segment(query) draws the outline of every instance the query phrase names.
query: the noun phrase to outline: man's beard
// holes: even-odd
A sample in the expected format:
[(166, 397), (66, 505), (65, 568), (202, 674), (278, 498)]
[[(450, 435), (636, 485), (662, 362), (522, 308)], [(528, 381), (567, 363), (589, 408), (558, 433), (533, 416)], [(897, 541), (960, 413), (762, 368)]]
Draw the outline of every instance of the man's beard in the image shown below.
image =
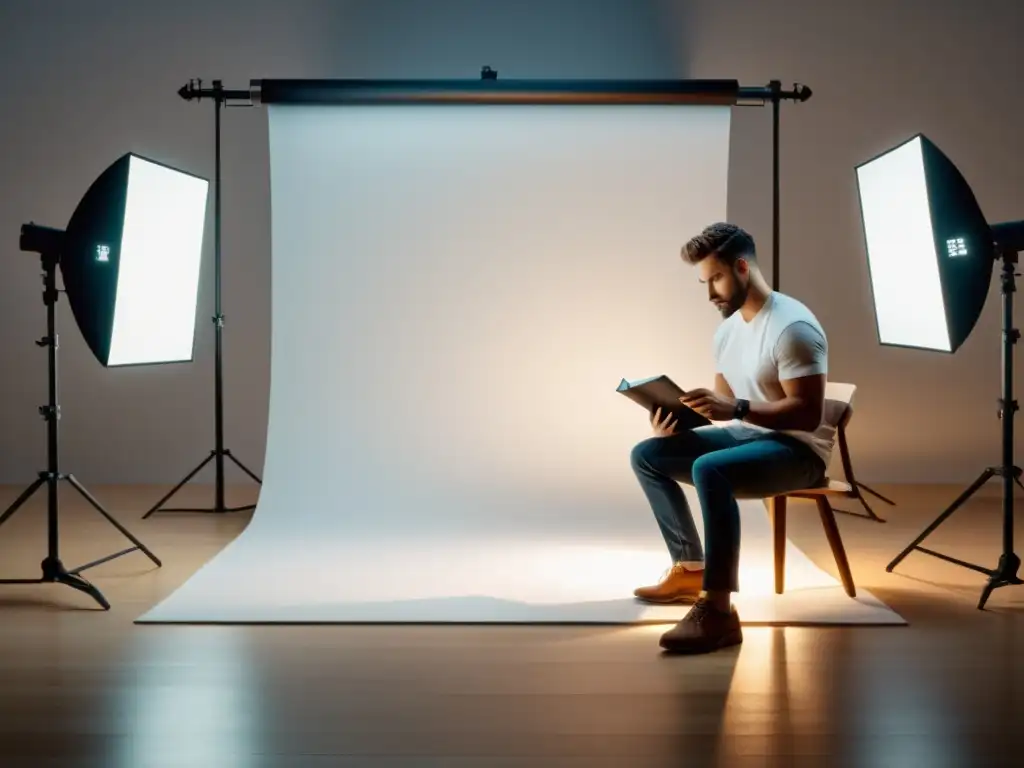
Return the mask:
[(746, 301), (749, 289), (748, 285), (738, 285), (730, 298), (720, 303), (716, 303), (716, 307), (720, 312), (723, 318), (728, 318), (738, 310)]

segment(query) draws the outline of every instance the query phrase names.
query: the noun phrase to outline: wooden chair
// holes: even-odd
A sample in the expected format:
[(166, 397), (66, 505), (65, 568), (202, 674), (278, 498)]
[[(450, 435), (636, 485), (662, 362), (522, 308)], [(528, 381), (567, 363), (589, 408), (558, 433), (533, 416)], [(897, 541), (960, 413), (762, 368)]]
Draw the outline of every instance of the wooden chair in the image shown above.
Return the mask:
[[(856, 597), (856, 590), (840, 533), (830, 499), (835, 497), (861, 499), (859, 487), (853, 477), (845, 434), (846, 427), (852, 415), (852, 402), (856, 387), (852, 384), (828, 382), (826, 392), (825, 421), (836, 427), (836, 442), (839, 446), (846, 482), (827, 478), (822, 486), (793, 491), (766, 499), (773, 532), (775, 592), (781, 595), (784, 591), (787, 499), (792, 498), (811, 499), (815, 502), (845, 590), (850, 597)], [(879, 518), (868, 508), (874, 518), (881, 522), (885, 522)]]

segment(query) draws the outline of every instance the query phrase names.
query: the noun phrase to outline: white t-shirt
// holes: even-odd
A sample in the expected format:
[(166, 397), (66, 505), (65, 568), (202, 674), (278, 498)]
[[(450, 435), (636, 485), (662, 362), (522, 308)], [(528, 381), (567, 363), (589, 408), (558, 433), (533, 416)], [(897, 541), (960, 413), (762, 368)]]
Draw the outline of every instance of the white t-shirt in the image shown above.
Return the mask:
[[(736, 397), (754, 402), (773, 402), (786, 397), (779, 381), (817, 374), (827, 374), (827, 336), (814, 314), (804, 304), (789, 296), (773, 290), (757, 315), (747, 323), (739, 311), (726, 318), (716, 331), (713, 342), (717, 373), (722, 373)], [(824, 422), (813, 432), (779, 430), (810, 445), (827, 465), (829, 461), (835, 437), (835, 427)], [(722, 425), (739, 438), (774, 431), (738, 419)]]

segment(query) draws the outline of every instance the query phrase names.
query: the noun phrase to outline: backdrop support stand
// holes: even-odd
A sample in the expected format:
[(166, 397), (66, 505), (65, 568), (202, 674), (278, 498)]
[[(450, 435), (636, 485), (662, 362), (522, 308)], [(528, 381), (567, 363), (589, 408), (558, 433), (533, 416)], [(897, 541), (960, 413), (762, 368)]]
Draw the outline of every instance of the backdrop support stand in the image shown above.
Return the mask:
[[(915, 550), (989, 576), (981, 595), (977, 608), (982, 611), (994, 589), (1006, 586), (1024, 584), (1018, 575), (1021, 559), (1014, 551), (1013, 508), (1014, 484), (1024, 489), (1020, 479), (1023, 470), (1014, 463), (1014, 420), (1019, 403), (1013, 399), (1013, 358), (1014, 346), (1020, 337), (1020, 331), (1013, 327), (1013, 297), (1018, 257), (1016, 252), (1004, 250), (1001, 254), (1002, 266), (1001, 278), (1003, 341), (1001, 365), (1002, 373), (1002, 397), (999, 401), (999, 417), (1002, 421), (1002, 453), (1000, 465), (986, 468), (973, 483), (936, 519), (887, 566), (887, 572), (891, 572), (908, 555)], [(919, 545), (925, 539), (990, 480), (995, 477), (1002, 478), (1003, 551), (995, 568), (991, 569), (957, 559)]]
[[(772, 289), (776, 291), (780, 290), (781, 251), (781, 223), (780, 202), (781, 190), (780, 167), (780, 105), (784, 98), (799, 98), (801, 93), (796, 85), (793, 92), (783, 92), (781, 82), (773, 79), (768, 85), (767, 92), (772, 105), (772, 272), (771, 280)], [(835, 512), (869, 519), (879, 522), (886, 522), (883, 518), (879, 517), (869, 505), (861, 490), (865, 491), (891, 506), (895, 506), (895, 502), (862, 483), (852, 480), (852, 469), (847, 467), (847, 479), (856, 492), (857, 498), (868, 514), (862, 514), (836, 509)]]
[[(57, 583), (65, 585), (89, 595), (106, 611), (111, 606), (102, 593), (90, 582), (80, 575), (83, 571), (137, 550), (142, 551), (158, 568), (163, 564), (145, 545), (116, 520), (72, 474), (61, 474), (59, 464), (59, 428), (60, 408), (58, 400), (57, 361), (58, 340), (55, 305), (59, 295), (56, 285), (56, 271), (59, 260), (56, 255), (42, 254), (42, 261), (44, 272), (44, 302), (47, 307), (47, 335), (35, 344), (48, 347), (48, 404), (38, 409), (47, 423), (47, 466), (0, 517), (0, 526), (7, 521), (41, 488), (46, 484), (48, 499), (48, 554), (41, 564), (42, 576), (36, 579), (0, 579), (0, 585)], [(97, 511), (114, 527), (136, 545), (70, 570), (63, 565), (59, 551), (59, 522), (58, 483), (65, 480)]]
[[(761, 106), (771, 101), (773, 110), (773, 287), (779, 284), (780, 203), (779, 198), (779, 107), (783, 100), (805, 102), (813, 95), (809, 87), (795, 84), (792, 90), (784, 91), (779, 80), (772, 80), (767, 86), (741, 87), (736, 80), (648, 80), (624, 81), (580, 80), (498, 80), (498, 71), (484, 65), (477, 80), (370, 80), (356, 79), (324, 80), (251, 80), (249, 90), (225, 90), (219, 80), (212, 81), (212, 88), (203, 89), (201, 80), (191, 81), (177, 92), (185, 100), (211, 98), (215, 103), (216, 168), (215, 227), (216, 312), (214, 318), (216, 338), (215, 412), (216, 442), (214, 450), (144, 515), (143, 519), (158, 511), (226, 512), (253, 509), (254, 505), (230, 508), (224, 504), (224, 458), (230, 459), (257, 483), (263, 482), (224, 447), (223, 430), (222, 332), (224, 319), (221, 309), (221, 218), (220, 109), (231, 101), (244, 102), (236, 106), (273, 103), (314, 104), (445, 103), (543, 104), (560, 103), (665, 103)], [(216, 463), (216, 497), (213, 509), (168, 509), (161, 506), (212, 460)]]
[[(225, 458), (229, 459), (258, 484), (263, 484), (258, 476), (238, 460), (224, 444), (223, 361), (223, 330), (225, 317), (222, 312), (221, 243), (221, 110), (231, 100), (249, 100), (249, 91), (225, 91), (220, 80), (214, 80), (210, 89), (201, 89), (202, 80), (191, 82), (179, 90), (179, 95), (186, 100), (208, 98), (213, 99), (215, 110), (215, 210), (214, 214), (215, 266), (215, 313), (212, 319), (215, 330), (215, 446), (208, 456), (193, 469), (173, 488), (142, 516), (144, 520), (157, 511), (172, 512), (208, 512), (221, 513), (242, 511), (254, 509), (255, 505), (228, 507), (225, 500)], [(166, 508), (162, 506), (211, 461), (215, 463), (215, 498), (213, 508)]]

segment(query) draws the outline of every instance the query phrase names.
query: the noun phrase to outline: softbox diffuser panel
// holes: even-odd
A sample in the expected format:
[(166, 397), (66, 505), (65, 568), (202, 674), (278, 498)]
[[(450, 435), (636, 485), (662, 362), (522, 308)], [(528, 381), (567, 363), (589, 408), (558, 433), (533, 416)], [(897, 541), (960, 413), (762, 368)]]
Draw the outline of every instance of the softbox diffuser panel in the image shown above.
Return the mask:
[(207, 180), (141, 158), (133, 157), (129, 173), (124, 225), (121, 239), (118, 284), (108, 365), (116, 365), (192, 361), (194, 352), (198, 294), (209, 184)]
[(101, 173), (83, 197), (69, 221), (61, 265), (66, 291), (77, 323), (89, 347), (103, 366), (116, 366), (184, 362), (193, 360), (198, 291), (209, 187), (208, 180), (128, 152)]
[[(678, 256), (684, 239), (726, 216), (730, 113), (724, 106), (396, 105), (366, 106), (269, 106), (272, 198), (272, 374), (267, 451), (258, 508), (245, 532), (140, 621), (289, 622), (624, 622), (679, 619), (681, 609), (642, 606), (631, 598), (634, 587), (657, 580), (670, 563), (657, 527), (630, 467), (630, 448), (651, 434), (646, 412), (614, 390), (621, 379), (668, 373), (685, 388), (713, 383), (712, 336), (720, 320), (695, 272)], [(850, 601), (834, 578), (790, 546), (785, 597), (775, 598), (771, 588), (771, 536), (763, 503), (743, 503), (744, 551), (742, 608), (748, 621), (902, 622), (868, 594)], [(699, 521), (696, 495), (686, 489)]]
[(859, 165), (856, 170), (861, 214), (879, 342), (884, 345), (899, 346), (954, 353), (969, 336), (982, 311), (992, 281), (993, 235), (969, 185), (954, 164), (926, 136), (918, 135)]

